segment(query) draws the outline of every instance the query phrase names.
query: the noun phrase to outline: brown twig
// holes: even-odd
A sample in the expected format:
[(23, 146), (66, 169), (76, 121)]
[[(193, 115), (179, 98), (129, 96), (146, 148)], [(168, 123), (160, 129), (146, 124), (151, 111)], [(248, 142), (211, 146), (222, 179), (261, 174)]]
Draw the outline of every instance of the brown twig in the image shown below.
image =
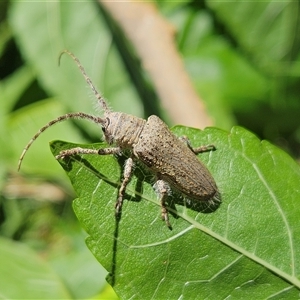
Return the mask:
[(195, 91), (188, 75), (185, 70), (183, 62), (176, 48), (174, 41), (174, 28), (159, 13), (154, 4), (141, 1), (139, 2), (124, 1), (119, 2), (98, 0), (111, 16), (115, 19), (135, 48), (145, 69), (149, 74), (154, 84), (156, 90), (164, 106), (168, 112), (173, 122), (179, 124), (202, 128), (213, 124), (212, 120), (207, 114), (203, 102), (199, 97)]

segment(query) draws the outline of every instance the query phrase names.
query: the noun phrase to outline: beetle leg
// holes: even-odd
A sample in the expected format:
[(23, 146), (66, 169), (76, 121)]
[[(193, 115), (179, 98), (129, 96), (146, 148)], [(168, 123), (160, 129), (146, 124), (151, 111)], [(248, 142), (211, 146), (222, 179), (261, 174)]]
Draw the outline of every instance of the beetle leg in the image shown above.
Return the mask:
[(190, 142), (190, 141), (187, 136), (183, 136), (179, 138), (179, 139), (187, 145), (189, 149), (193, 151), (196, 155), (197, 154), (209, 151), (216, 150), (215, 146), (211, 144), (198, 147), (194, 148), (192, 146)]
[(134, 163), (132, 158), (130, 156), (125, 162), (123, 177), (123, 181), (122, 182), (118, 193), (118, 197), (117, 201), (115, 205), (115, 213), (117, 217), (121, 211), (124, 198), (124, 193), (125, 195), (126, 188), (131, 178), (133, 171)]
[(77, 148), (73, 148), (65, 150), (60, 151), (60, 153), (54, 158), (59, 159), (63, 159), (69, 156), (77, 155), (82, 154), (91, 154), (102, 155), (115, 154), (119, 154), (121, 151), (122, 150), (118, 147), (110, 148), (94, 149), (90, 149), (86, 148), (76, 147)]
[(169, 195), (171, 190), (168, 184), (164, 181), (160, 179), (155, 182), (154, 186), (153, 186), (159, 197), (161, 206), (161, 215), (162, 219), (171, 230), (172, 228), (172, 226), (170, 225), (167, 207), (166, 206), (166, 199), (167, 199)]
[[(82, 154), (90, 154), (103, 155), (118, 154), (122, 153), (120, 147), (104, 148), (98, 149), (92, 149), (76, 147), (76, 148), (69, 149), (61, 151), (56, 157), (56, 159), (63, 159), (69, 156), (77, 155)], [(121, 184), (120, 188), (118, 192), (118, 197), (117, 201), (115, 205), (115, 213), (117, 217), (121, 211), (122, 206), (125, 192), (126, 191), (126, 187), (131, 179), (134, 163), (132, 158), (128, 158), (125, 163), (124, 171), (123, 176), (123, 180)]]

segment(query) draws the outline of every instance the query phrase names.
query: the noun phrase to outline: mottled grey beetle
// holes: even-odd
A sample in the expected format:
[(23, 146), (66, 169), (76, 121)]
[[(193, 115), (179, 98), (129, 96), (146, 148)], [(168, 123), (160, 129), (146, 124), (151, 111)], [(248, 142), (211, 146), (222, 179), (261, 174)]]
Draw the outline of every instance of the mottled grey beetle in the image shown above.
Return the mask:
[(214, 179), (208, 170), (199, 160), (195, 154), (214, 149), (213, 145), (204, 146), (196, 148), (192, 148), (186, 137), (178, 138), (172, 134), (167, 126), (159, 117), (152, 115), (146, 120), (124, 113), (111, 111), (102, 97), (98, 92), (79, 61), (71, 52), (65, 50), (60, 54), (67, 53), (76, 62), (82, 73), (86, 81), (92, 89), (104, 112), (103, 118), (93, 116), (82, 112), (70, 113), (61, 116), (51, 121), (39, 130), (32, 138), (24, 149), (19, 159), (18, 170), (20, 169), (22, 161), (28, 149), (41, 133), (53, 125), (64, 120), (76, 118), (89, 120), (101, 126), (106, 141), (115, 147), (96, 150), (79, 148), (79, 147), (61, 151), (56, 157), (56, 159), (63, 159), (66, 157), (79, 154), (94, 154), (98, 155), (119, 154), (126, 149), (131, 150), (131, 156), (126, 160), (124, 170), (123, 179), (118, 194), (118, 198), (115, 207), (117, 217), (120, 213), (127, 184), (128, 184), (133, 173), (134, 161), (137, 160), (141, 162), (151, 170), (156, 175), (156, 181), (154, 187), (160, 199), (162, 219), (166, 222), (167, 226), (171, 229), (166, 204), (166, 200), (170, 193), (172, 187), (176, 189), (193, 202), (204, 202), (214, 205), (220, 202), (221, 198)]

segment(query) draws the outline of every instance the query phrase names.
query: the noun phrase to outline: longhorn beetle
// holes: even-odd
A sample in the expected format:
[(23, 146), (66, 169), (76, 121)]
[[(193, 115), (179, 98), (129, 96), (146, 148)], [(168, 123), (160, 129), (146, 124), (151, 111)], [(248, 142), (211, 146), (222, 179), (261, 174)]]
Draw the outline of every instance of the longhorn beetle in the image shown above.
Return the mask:
[(181, 192), (183, 196), (189, 199), (192, 203), (205, 202), (209, 204), (216, 204), (221, 202), (221, 198), (214, 179), (205, 166), (199, 160), (195, 155), (199, 153), (215, 149), (214, 145), (203, 146), (196, 148), (192, 148), (189, 141), (186, 137), (179, 138), (172, 134), (167, 126), (159, 117), (152, 115), (146, 120), (124, 113), (111, 111), (104, 99), (98, 92), (77, 57), (68, 50), (64, 50), (59, 57), (59, 61), (63, 53), (68, 54), (76, 63), (88, 84), (94, 93), (100, 105), (104, 112), (104, 117), (102, 118), (81, 112), (69, 113), (58, 117), (47, 124), (36, 133), (25, 147), (19, 159), (18, 170), (20, 169), (22, 161), (26, 153), (32, 144), (39, 136), (43, 132), (54, 124), (70, 119), (86, 119), (100, 125), (107, 143), (115, 146), (97, 150), (91, 149), (84, 149), (79, 147), (61, 151), (56, 157), (56, 159), (63, 159), (70, 156), (81, 154), (93, 154), (98, 155), (121, 154), (125, 149), (130, 150), (131, 155), (125, 162), (123, 178), (118, 193), (118, 197), (115, 206), (115, 213), (117, 217), (120, 214), (126, 188), (131, 178), (135, 161), (141, 162), (155, 174), (156, 181), (153, 187), (157, 193), (161, 204), (161, 215), (167, 226), (172, 229), (169, 220), (166, 202), (167, 198), (170, 194), (172, 187)]

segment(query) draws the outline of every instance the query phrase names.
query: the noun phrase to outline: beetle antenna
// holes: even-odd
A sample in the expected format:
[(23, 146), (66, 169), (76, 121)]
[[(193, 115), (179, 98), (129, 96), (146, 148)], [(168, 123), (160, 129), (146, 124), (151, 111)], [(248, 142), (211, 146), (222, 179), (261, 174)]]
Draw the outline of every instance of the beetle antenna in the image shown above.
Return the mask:
[(91, 88), (100, 104), (106, 114), (112, 111), (108, 108), (106, 101), (104, 99), (97, 90), (94, 85), (92, 81), (88, 76), (86, 73), (84, 68), (77, 57), (71, 52), (68, 50), (63, 50), (60, 54), (59, 56), (58, 63), (60, 66), (60, 61), (63, 54), (65, 53), (69, 55), (76, 63), (85, 79), (87, 83)]
[(39, 130), (31, 139), (27, 144), (24, 149), (19, 159), (18, 166), (18, 170), (19, 172), (24, 157), (26, 153), (36, 139), (47, 129), (53, 125), (54, 125), (62, 121), (64, 121), (70, 119), (86, 119), (91, 121), (97, 124), (104, 124), (105, 120), (99, 117), (97, 117), (81, 112), (76, 112), (74, 113), (70, 113), (60, 116), (55, 119), (51, 121), (41, 128)]

